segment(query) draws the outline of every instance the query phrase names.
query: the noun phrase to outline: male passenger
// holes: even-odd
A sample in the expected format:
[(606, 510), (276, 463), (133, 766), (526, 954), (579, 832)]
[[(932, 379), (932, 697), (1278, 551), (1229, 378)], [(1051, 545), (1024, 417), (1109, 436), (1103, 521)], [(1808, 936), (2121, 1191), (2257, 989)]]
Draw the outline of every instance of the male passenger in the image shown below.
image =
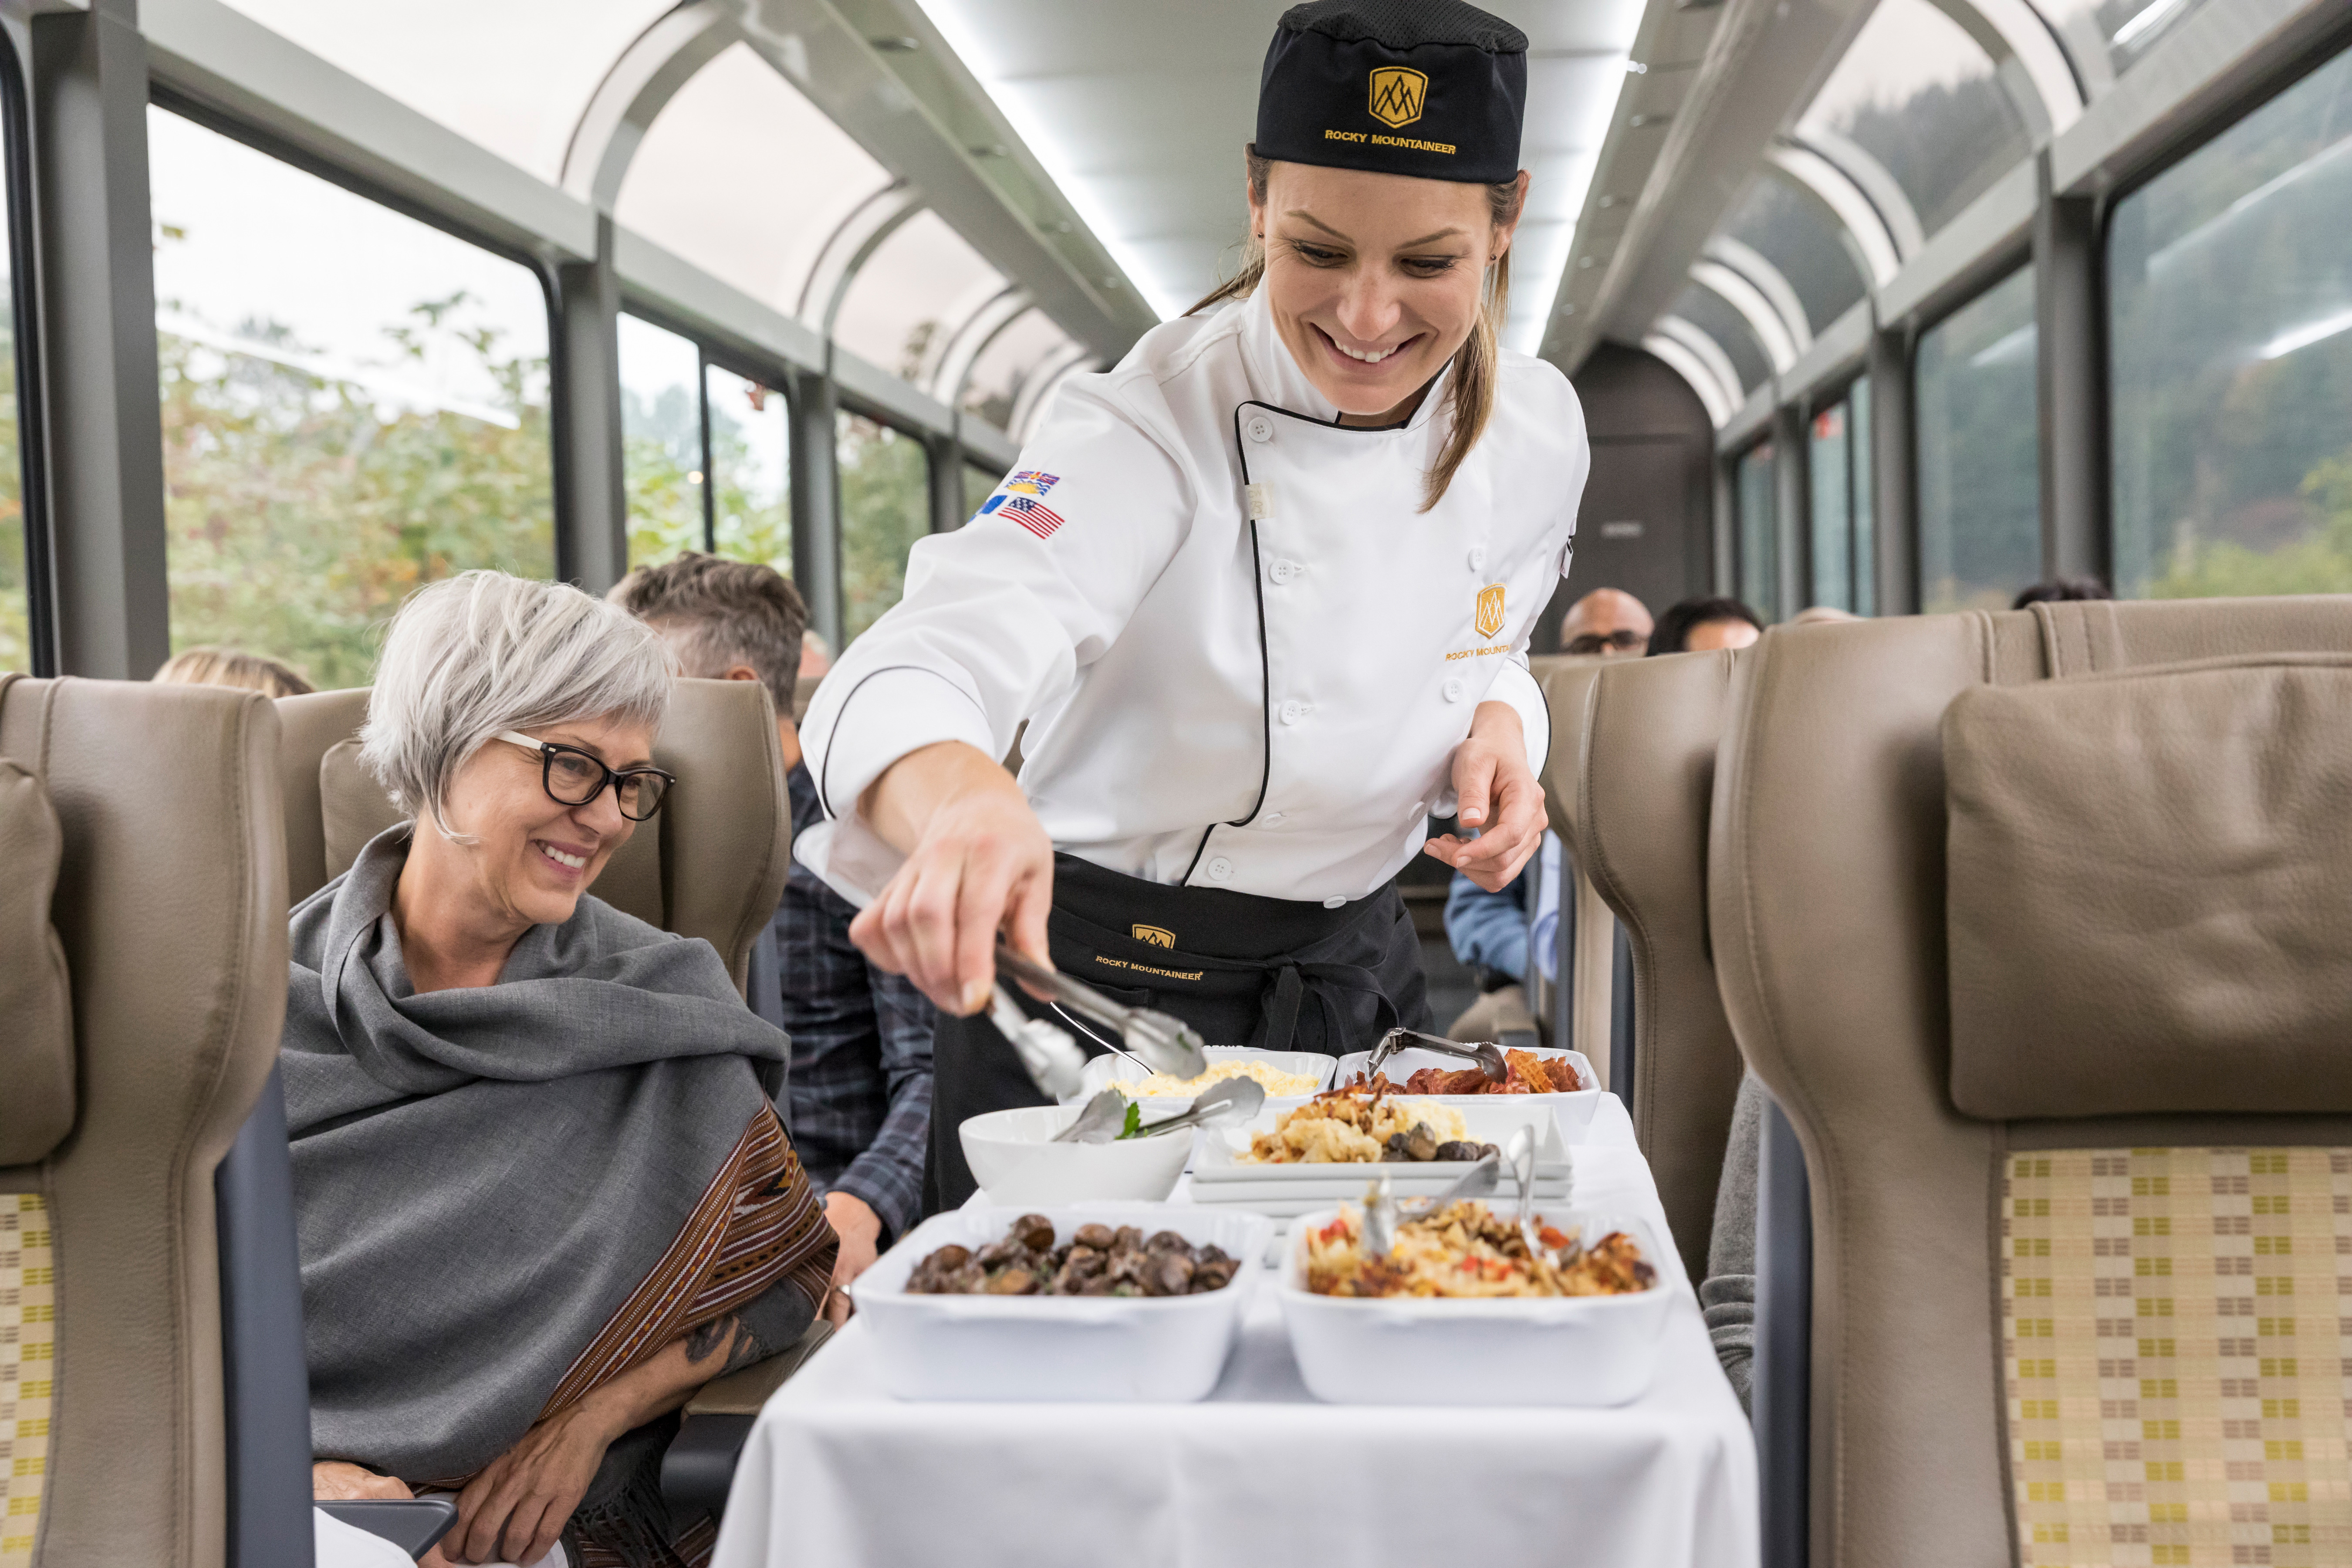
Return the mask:
[[(1505, 1031), (1535, 1027), (1525, 993), (1528, 958), (1528, 877), (1535, 866), (1559, 859), (1548, 849), (1502, 889), (1489, 893), (1458, 872), (1451, 882), (1444, 913), (1445, 931), (1457, 958), (1476, 975), (1482, 993), (1479, 1001), (1453, 1023), (1448, 1037), (1458, 1039), (1497, 1039)], [(1653, 627), (1652, 616), (1639, 599), (1622, 590), (1601, 586), (1572, 603), (1560, 626), (1560, 652), (1572, 655), (1639, 658), (1647, 648)]]
[[(777, 994), (754, 1000), (782, 1005), (778, 1021), (793, 1037), (783, 1120), (812, 1182), (825, 1194), (826, 1213), (842, 1242), (834, 1284), (845, 1286), (919, 1219), (932, 1095), (932, 1007), (909, 981), (875, 968), (849, 940), (848, 928), (856, 910), (795, 861), (772, 925), (780, 974)], [(794, 682), (803, 667), (807, 611), (793, 584), (770, 567), (688, 552), (665, 564), (633, 573), (612, 591), (614, 601), (662, 631), (687, 677), (761, 680), (774, 702), (795, 835), (823, 819), (791, 714)]]

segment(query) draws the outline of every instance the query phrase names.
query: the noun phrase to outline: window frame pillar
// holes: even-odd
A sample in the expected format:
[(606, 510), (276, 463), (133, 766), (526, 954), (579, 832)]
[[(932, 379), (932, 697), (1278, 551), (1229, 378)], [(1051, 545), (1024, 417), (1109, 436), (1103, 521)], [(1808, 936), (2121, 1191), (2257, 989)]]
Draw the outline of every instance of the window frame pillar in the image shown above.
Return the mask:
[(2097, 208), (2095, 198), (2053, 195), (2050, 152), (2045, 146), (2036, 159), (2038, 195), (2031, 240), (2035, 296), (2042, 578), (2092, 575), (2105, 583), (2109, 576), (2107, 454), (2103, 371), (2105, 330)]
[(1917, 525), (1915, 479), (1915, 400), (1909, 333), (1900, 324), (1873, 331), (1868, 358), (1871, 405), (1871, 451), (1874, 543), (1875, 614), (1883, 616), (1917, 613), (1920, 601), (1917, 563)]
[(609, 214), (597, 218), (597, 259), (562, 265), (555, 268), (556, 310), (553, 405), (556, 577), (600, 596), (621, 580), (628, 571), (628, 534), (617, 330), (622, 306), (618, 274), (612, 262), (613, 226)]
[(844, 607), (841, 572), (841, 535), (836, 419), (839, 399), (829, 376), (804, 372), (795, 374), (787, 394), (793, 424), (791, 478), (793, 576), (810, 612), (810, 623), (837, 656), (843, 650)]

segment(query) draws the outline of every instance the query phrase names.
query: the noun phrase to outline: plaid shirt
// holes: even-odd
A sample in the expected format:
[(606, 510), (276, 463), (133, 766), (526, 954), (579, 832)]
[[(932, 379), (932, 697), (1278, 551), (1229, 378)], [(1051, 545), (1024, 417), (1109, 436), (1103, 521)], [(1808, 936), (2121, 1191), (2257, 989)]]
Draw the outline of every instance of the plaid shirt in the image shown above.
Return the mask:
[[(786, 1095), (788, 1130), (809, 1176), (822, 1190), (847, 1192), (867, 1204), (883, 1223), (886, 1246), (919, 1218), (932, 1091), (934, 1009), (909, 981), (874, 967), (848, 938), (855, 908), (795, 860), (772, 925), (781, 975), (782, 1025), (792, 1036), (792, 1062)], [(787, 775), (794, 833), (804, 832), (824, 818), (807, 768), (795, 764)]]

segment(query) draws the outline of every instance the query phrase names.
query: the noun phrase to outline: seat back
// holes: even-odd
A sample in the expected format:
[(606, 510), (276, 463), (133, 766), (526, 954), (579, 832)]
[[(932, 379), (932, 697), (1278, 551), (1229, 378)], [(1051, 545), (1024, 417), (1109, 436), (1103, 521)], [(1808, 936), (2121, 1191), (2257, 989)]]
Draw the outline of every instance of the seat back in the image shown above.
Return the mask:
[(1706, 843), (1717, 752), (1738, 652), (1707, 652), (1616, 661), (1593, 681), (1572, 778), (1578, 802), (1572, 816), (1576, 861), (1629, 935), (1634, 991), (1633, 1118), (1679, 1249), (1693, 1279), (1705, 1279), (1714, 1209), (1742, 1065), (1719, 997), (1706, 929)]
[[(751, 945), (779, 902), (789, 867), (790, 811), (772, 709), (760, 682), (679, 679), (655, 752), (656, 763), (678, 777), (651, 831), (636, 831), (614, 855), (592, 890), (608, 903), (665, 930), (709, 940), (726, 960), (740, 989), (746, 983)], [(360, 763), (357, 732), (365, 716), (368, 692), (359, 688), (279, 700), (284, 732), (280, 771), (287, 802), (287, 850), (296, 902), (346, 869), (368, 840), (401, 818), (385, 794)]]
[(1561, 889), (1562, 917), (1571, 948), (1563, 967), (1570, 1011), (1567, 1044), (1587, 1056), (1604, 1087), (1630, 1097), (1632, 1083), (1612, 1083), (1613, 984), (1616, 963), (1616, 921), (1592, 885), (1574, 850), (1578, 805), (1577, 776), (1593, 682), (1614, 660), (1603, 656), (1549, 656), (1529, 660), (1531, 668), (1543, 690), (1551, 722), (1550, 746), (1541, 777), (1550, 826), (1569, 850), (1569, 885)]
[[(258, 693), (98, 680), (0, 681), (0, 962), (12, 999), (0, 1037), (0, 1319), (13, 1320), (0, 1402), (11, 1463), (0, 1468), (0, 1556), (45, 1565), (129, 1562), (213, 1568), (222, 1563), (228, 1523), (215, 1173), (273, 1067), (287, 989), (285, 842), (278, 801), (278, 717)], [(75, 1068), (62, 1094), (52, 1067), (68, 1038)], [(46, 931), (30, 916), (33, 903), (47, 903)]]
[(1708, 896), (1721, 992), (1743, 1054), (1794, 1123), (1811, 1191), (1809, 1536), (1816, 1567), (2035, 1561), (2320, 1561), (2272, 1547), (2347, 1540), (2338, 1257), (2352, 1247), (2352, 1083), (2341, 1043), (2352, 1035), (2351, 664), (2352, 640), (2352, 597), (2257, 601), (2076, 605), (1769, 631), (1740, 670), (1716, 776)]

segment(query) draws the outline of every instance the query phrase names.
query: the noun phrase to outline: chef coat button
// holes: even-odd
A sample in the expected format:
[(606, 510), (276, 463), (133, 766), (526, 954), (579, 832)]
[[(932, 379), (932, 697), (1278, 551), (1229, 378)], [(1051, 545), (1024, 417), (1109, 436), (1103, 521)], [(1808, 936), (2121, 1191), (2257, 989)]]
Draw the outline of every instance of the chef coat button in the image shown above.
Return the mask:
[(1484, 571), (1487, 558), (1487, 547), (1483, 543), (1472, 545), (1468, 552), (1468, 563), (1470, 570), (1475, 573)]
[(1292, 700), (1284, 702), (1279, 711), (1281, 720), (1286, 725), (1294, 725), (1301, 721), (1310, 710), (1310, 705), (1301, 700)]
[(1449, 702), (1457, 702), (1463, 700), (1465, 690), (1465, 683), (1458, 678), (1445, 679), (1442, 689), (1444, 700)]
[(1230, 860), (1221, 856), (1210, 860), (1205, 868), (1209, 877), (1213, 880), (1222, 882), (1231, 879), (1234, 868)]
[(1286, 559), (1277, 559), (1270, 567), (1270, 574), (1276, 584), (1286, 584), (1300, 574), (1304, 569), (1298, 563)]
[(1263, 415), (1251, 416), (1245, 423), (1244, 431), (1252, 441), (1262, 444), (1269, 442), (1273, 439), (1275, 429), (1270, 418)]
[(1323, 906), (1328, 910), (1336, 910), (1345, 906), (1347, 900), (1343, 897), (1331, 897), (1323, 900)]

